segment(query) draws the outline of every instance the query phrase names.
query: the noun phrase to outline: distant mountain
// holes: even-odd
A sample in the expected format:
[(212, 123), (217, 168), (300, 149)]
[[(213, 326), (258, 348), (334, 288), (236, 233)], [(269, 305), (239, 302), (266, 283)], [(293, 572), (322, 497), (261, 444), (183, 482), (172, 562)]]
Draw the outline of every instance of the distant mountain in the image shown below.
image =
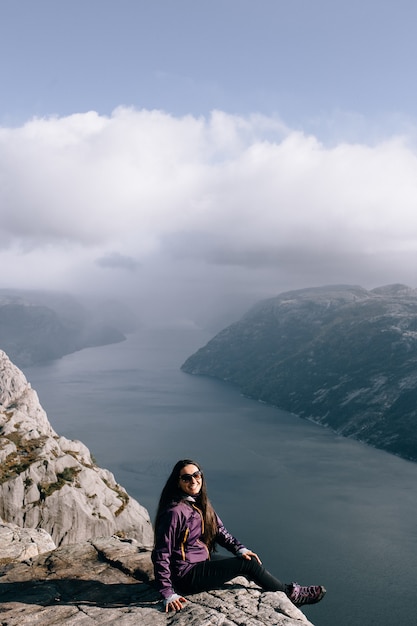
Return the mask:
[(110, 316), (106, 316), (106, 307), (94, 310), (86, 307), (71, 295), (63, 293), (36, 291), (24, 291), (0, 289), (0, 349), (4, 350), (20, 368), (58, 358), (86, 347), (102, 345), (123, 341), (125, 336), (122, 330), (124, 324), (115, 325), (114, 303), (112, 303), (111, 318), (113, 324), (108, 322)]
[(329, 427), (342, 435), (351, 437), (417, 462), (417, 291), (403, 285), (390, 285), (368, 291), (358, 286), (341, 285), (292, 291), (259, 303), (240, 320), (222, 331), (183, 364), (182, 369), (187, 373), (214, 377), (236, 384), (245, 395), (276, 406)]

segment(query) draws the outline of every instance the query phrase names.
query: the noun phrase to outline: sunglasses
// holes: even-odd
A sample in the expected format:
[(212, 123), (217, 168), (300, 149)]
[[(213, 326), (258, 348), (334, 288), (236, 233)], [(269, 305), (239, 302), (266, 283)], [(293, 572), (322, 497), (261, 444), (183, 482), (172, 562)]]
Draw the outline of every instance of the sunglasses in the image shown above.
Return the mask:
[(194, 477), (196, 480), (202, 477), (202, 473), (199, 469), (198, 471), (196, 471), (192, 474), (184, 474), (180, 475), (180, 480), (186, 483), (190, 483)]

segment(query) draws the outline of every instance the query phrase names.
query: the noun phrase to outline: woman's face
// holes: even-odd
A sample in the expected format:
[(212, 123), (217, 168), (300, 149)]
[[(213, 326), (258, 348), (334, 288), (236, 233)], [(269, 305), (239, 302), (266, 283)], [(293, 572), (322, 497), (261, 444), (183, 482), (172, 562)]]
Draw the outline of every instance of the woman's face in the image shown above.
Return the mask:
[(194, 496), (198, 495), (201, 489), (202, 483), (202, 475), (198, 467), (193, 464), (190, 464), (183, 467), (180, 471), (179, 486), (182, 491), (188, 495)]

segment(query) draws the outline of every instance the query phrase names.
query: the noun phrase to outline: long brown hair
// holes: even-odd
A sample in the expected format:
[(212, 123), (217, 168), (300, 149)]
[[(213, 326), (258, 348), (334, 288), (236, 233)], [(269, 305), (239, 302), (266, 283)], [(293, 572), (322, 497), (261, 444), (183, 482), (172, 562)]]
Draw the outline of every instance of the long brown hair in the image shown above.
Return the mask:
[[(182, 459), (176, 463), (161, 493), (155, 521), (155, 530), (158, 526), (162, 515), (171, 503), (179, 502), (184, 497), (184, 493), (179, 486), (179, 482), (180, 470), (187, 465), (194, 465), (201, 471), (201, 467), (196, 461), (188, 459)], [(202, 472), (202, 484), (197, 503), (202, 512), (204, 523), (204, 527), (203, 540), (211, 553), (215, 547), (215, 538), (218, 528), (216, 515), (207, 495), (207, 490), (204, 475)]]

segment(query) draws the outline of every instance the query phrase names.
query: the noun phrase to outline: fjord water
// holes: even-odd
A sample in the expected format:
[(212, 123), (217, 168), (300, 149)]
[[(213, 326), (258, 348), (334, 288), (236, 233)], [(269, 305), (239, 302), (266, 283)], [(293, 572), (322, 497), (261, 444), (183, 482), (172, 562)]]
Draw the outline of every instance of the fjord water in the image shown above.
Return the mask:
[(322, 583), (329, 591), (323, 602), (303, 610), (315, 626), (415, 626), (415, 612), (410, 600), (414, 595), (417, 555), (417, 465), (336, 435), (328, 430), (292, 415), (241, 396), (236, 389), (219, 381), (187, 375), (179, 370), (182, 361), (211, 338), (198, 330), (171, 330), (139, 331), (123, 343), (84, 350), (43, 366), (27, 368), (23, 371), (36, 391), (52, 425), (59, 434), (83, 441), (90, 449), (98, 464), (111, 470), (119, 483), (154, 515), (160, 491), (174, 463), (180, 458), (196, 458), (204, 468), (212, 502), (229, 530), (260, 555), (266, 567), (285, 582), (296, 580), (302, 584)]

